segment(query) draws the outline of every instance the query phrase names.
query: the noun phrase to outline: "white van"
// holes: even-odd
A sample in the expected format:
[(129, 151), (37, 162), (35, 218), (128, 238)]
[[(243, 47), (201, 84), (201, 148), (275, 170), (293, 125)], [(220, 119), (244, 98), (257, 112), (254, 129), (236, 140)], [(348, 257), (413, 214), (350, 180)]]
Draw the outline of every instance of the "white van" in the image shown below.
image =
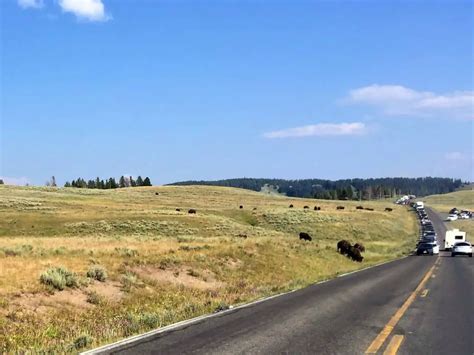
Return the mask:
[(446, 231), (445, 240), (445, 249), (451, 249), (455, 243), (459, 242), (463, 242), (466, 241), (466, 232), (461, 231), (458, 229), (452, 229), (454, 230), (450, 230)]
[(424, 202), (420, 201), (416, 202), (415, 208), (418, 210), (420, 209), (424, 209)]

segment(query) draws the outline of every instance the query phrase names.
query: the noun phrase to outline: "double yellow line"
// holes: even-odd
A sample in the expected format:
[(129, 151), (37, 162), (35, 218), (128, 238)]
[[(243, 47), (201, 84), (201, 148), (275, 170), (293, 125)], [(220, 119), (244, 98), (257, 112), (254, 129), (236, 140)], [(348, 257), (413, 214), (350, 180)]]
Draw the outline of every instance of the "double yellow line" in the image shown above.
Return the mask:
[[(392, 332), (394, 328), (404, 314), (416, 298), (418, 294), (424, 286), (433, 273), (435, 266), (434, 264), (425, 275), (422, 280), (414, 291), (410, 295), (408, 298), (392, 317), (382, 330), (373, 341), (370, 345), (365, 352), (365, 354), (376, 354), (379, 349), (381, 348), (385, 341)], [(403, 339), (403, 336), (397, 335), (392, 338), (392, 340), (387, 349), (387, 353), (391, 353), (395, 354)], [(395, 349), (395, 352), (388, 352), (390, 348)]]

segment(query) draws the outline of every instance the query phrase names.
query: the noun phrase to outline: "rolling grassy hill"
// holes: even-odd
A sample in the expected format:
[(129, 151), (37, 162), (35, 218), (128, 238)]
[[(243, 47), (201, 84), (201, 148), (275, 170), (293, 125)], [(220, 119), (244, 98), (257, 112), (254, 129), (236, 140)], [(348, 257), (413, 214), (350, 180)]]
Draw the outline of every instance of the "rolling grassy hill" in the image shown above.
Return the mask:
[[(388, 202), (363, 202), (364, 207), (372, 207), (376, 211), (356, 210), (357, 202), (334, 202), (282, 197), (233, 188), (200, 186), (174, 186), (102, 190), (0, 186), (0, 352), (34, 351), (73, 352), (223, 308), (280, 292), (303, 287), (316, 281), (404, 255), (414, 246), (418, 228), (414, 214), (401, 206), (393, 206), (394, 212), (383, 212)], [(354, 262), (336, 252), (336, 242), (341, 239), (363, 243), (367, 249), (363, 263)], [(40, 274), (60, 266), (71, 272), (62, 290), (40, 282)], [(91, 277), (93, 269), (106, 270), (106, 280), (99, 281)], [(302, 230), (313, 235), (313, 242), (299, 242), (298, 235)], [(336, 205), (345, 205), (345, 210), (336, 212)], [(187, 214), (188, 208), (196, 208), (197, 214)], [(312, 211), (315, 205), (321, 206), (322, 211)], [(311, 210), (302, 209), (307, 204)]]

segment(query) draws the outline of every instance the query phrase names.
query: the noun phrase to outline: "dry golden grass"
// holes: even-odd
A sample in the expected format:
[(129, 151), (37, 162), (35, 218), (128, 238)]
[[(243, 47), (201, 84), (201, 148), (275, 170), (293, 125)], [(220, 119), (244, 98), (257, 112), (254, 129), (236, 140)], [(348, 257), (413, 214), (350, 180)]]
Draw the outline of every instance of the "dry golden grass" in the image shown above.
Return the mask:
[[(305, 286), (311, 283), (406, 254), (414, 244), (417, 231), (416, 218), (405, 207), (388, 205), (389, 202), (361, 202), (363, 206), (374, 208), (374, 212), (354, 209), (359, 202), (335, 202), (271, 196), (240, 189), (201, 186), (133, 188), (103, 191), (99, 190), (65, 189), (0, 186), (0, 352), (34, 351), (73, 352), (80, 350), (81, 342), (90, 347), (212, 311), (225, 304), (237, 304), (280, 292)], [(63, 266), (77, 274), (80, 288), (55, 291), (39, 282), (39, 275), (49, 267)], [(336, 253), (336, 242), (341, 239), (363, 243), (367, 249), (363, 263), (356, 263)], [(106, 267), (108, 278), (104, 283), (88, 280), (85, 275), (90, 266), (96, 264)], [(298, 235), (302, 230), (313, 235), (313, 243), (299, 242)], [(197, 209), (197, 215), (187, 214), (189, 208)], [(346, 210), (336, 211), (336, 205), (344, 205)], [(394, 212), (383, 212), (386, 206), (392, 207)], [(312, 211), (315, 205), (321, 206), (322, 211)]]
[(435, 209), (440, 212), (448, 213), (451, 209), (455, 207), (461, 209), (474, 210), (474, 190), (462, 190), (446, 194), (438, 195), (434, 195), (423, 198), (423, 201), (426, 201), (427, 205)]

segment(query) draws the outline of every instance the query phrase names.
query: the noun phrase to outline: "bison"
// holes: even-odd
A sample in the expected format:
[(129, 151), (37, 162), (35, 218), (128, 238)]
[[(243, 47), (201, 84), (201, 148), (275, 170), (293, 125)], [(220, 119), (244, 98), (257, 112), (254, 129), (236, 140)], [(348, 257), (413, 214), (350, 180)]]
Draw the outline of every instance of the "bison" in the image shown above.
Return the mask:
[(243, 205), (240, 205), (239, 208), (242, 209), (243, 209)]
[(159, 195), (159, 193), (157, 192), (155, 192), (155, 195)]
[(365, 208), (362, 206), (356, 206), (356, 209), (358, 210), (362, 210)]
[(393, 211), (393, 209), (388, 207), (384, 209), (386, 210), (385, 211), (389, 212)]
[(302, 232), (300, 233), (299, 234), (299, 239), (302, 240), (308, 241), (312, 241), (312, 238), (308, 233)]
[(370, 211), (374, 211), (374, 209), (372, 208), (365, 208), (365, 210)]
[(309, 209), (309, 206), (305, 206), (302, 208), (306, 209)]
[(365, 248), (363, 244), (359, 243), (356, 243), (354, 246), (354, 248), (358, 249), (361, 252), (365, 252)]
[(180, 208), (176, 208), (176, 211), (179, 212), (182, 210)]
[(321, 210), (321, 207), (320, 206), (316, 206), (315, 205), (314, 210), (319, 211)]
[(343, 206), (337, 206), (336, 209), (339, 210), (344, 210), (345, 207)]
[(337, 251), (344, 255), (347, 254), (348, 254), (350, 247), (351, 249), (351, 244), (346, 240), (342, 240), (337, 243)]
[(188, 212), (190, 214), (196, 214), (197, 213), (196, 209), (189, 209)]
[(293, 208), (294, 207), (292, 203), (291, 205), (290, 203), (289, 208)]
[(350, 247), (350, 248), (348, 252), (348, 257), (350, 257), (353, 261), (362, 262), (363, 258), (361, 255), (360, 250), (354, 247)]

